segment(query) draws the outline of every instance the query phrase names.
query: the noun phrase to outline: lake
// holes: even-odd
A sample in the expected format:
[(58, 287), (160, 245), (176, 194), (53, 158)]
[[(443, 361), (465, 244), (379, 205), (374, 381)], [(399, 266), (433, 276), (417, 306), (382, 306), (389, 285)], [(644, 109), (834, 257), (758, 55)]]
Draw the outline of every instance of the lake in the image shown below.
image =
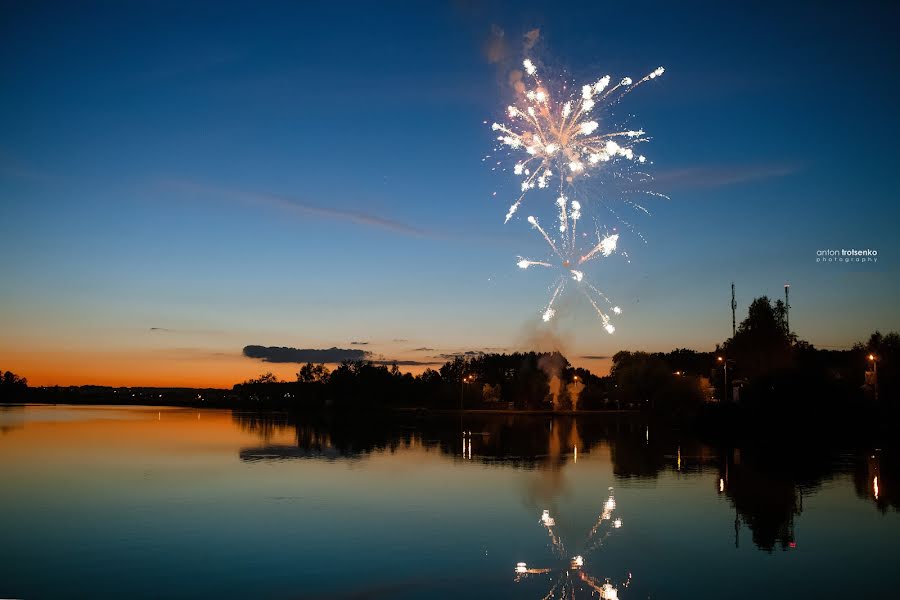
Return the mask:
[(838, 431), (817, 444), (769, 440), (759, 445), (709, 444), (629, 415), (572, 417), (489, 415), (312, 416), (182, 408), (81, 406), (0, 407), (0, 598), (357, 598), (623, 598), (890, 597), (900, 584), (900, 503), (897, 452), (862, 443), (845, 444)]

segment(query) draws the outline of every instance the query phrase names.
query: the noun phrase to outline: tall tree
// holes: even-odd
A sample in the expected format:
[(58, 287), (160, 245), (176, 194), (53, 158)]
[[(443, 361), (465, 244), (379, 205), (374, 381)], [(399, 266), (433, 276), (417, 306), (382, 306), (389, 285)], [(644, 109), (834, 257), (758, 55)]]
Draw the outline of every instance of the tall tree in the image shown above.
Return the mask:
[(741, 323), (734, 337), (725, 342), (724, 347), (727, 358), (733, 361), (737, 371), (746, 377), (753, 378), (780, 369), (788, 367), (792, 364), (792, 348), (793, 336), (788, 330), (786, 320), (786, 311), (783, 301), (772, 302), (768, 297), (763, 296), (753, 300), (748, 309), (748, 315)]

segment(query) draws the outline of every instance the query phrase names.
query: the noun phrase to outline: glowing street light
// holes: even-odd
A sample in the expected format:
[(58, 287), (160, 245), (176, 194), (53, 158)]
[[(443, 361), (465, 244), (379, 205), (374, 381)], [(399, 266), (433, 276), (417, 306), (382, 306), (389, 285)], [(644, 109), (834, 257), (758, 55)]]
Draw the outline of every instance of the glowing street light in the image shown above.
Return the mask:
[(723, 358), (722, 356), (718, 356), (716, 360), (724, 364), (724, 393), (727, 401), (728, 390), (727, 379), (727, 359)]
[(464, 410), (463, 409), (463, 400), (464, 384), (473, 382), (475, 380), (475, 376), (472, 374), (468, 375), (464, 375), (461, 380), (460, 393), (460, 411)]
[(873, 368), (873, 384), (875, 392), (875, 401), (878, 402), (878, 389), (877, 366), (877, 357), (873, 354), (870, 353), (868, 356), (868, 360), (872, 362)]

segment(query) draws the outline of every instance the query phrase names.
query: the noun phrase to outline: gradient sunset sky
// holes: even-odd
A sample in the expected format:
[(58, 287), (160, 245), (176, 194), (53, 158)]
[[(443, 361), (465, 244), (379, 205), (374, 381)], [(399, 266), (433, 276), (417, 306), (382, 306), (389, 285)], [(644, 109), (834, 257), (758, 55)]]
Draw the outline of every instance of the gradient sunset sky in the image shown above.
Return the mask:
[[(731, 334), (730, 283), (736, 283), (740, 318), (755, 295), (782, 296), (784, 283), (791, 283), (791, 328), (817, 346), (847, 347), (874, 331), (900, 330), (900, 242), (898, 231), (898, 5), (892, 2), (763, 4), (546, 2), (60, 3), (12, 1), (0, 6), (0, 306), (0, 367), (26, 376), (31, 384), (194, 385), (227, 386), (268, 369), (290, 378), (298, 365), (268, 364), (241, 355), (244, 345), (362, 349), (374, 358), (407, 360), (415, 372), (456, 352), (560, 348), (573, 363), (603, 372), (618, 349), (712, 348)], [(672, 197), (644, 202), (653, 216), (621, 210), (646, 241), (600, 212), (601, 224), (619, 228), (631, 263), (617, 257), (595, 264), (588, 275), (624, 309), (614, 336), (605, 333), (583, 297), (566, 296), (550, 326), (539, 320), (553, 278), (515, 268), (516, 257), (545, 251), (523, 219), (502, 223), (518, 184), (512, 174), (492, 171), (490, 127), (512, 99), (508, 73), (521, 62), (525, 33), (539, 28), (535, 56), (585, 82), (604, 74), (638, 77), (663, 64), (666, 74), (631, 94), (618, 111), (654, 138), (642, 151), (653, 161), (654, 189)], [(816, 264), (817, 249), (876, 248), (880, 261), (868, 267)]]

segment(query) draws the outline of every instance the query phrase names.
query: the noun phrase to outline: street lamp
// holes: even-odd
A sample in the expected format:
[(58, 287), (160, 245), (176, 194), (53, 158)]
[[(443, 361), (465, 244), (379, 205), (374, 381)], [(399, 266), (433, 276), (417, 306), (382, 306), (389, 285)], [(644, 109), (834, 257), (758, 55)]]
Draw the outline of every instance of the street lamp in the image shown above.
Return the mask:
[(467, 375), (462, 377), (461, 381), (460, 394), (460, 411), (464, 410), (463, 409), (463, 398), (464, 384), (474, 381), (475, 375)]
[(727, 401), (728, 388), (727, 383), (727, 360), (721, 356), (717, 357), (717, 359), (719, 362), (723, 363), (724, 367), (724, 393)]
[(877, 357), (873, 354), (869, 354), (868, 359), (872, 362), (873, 366), (873, 384), (875, 392), (875, 401), (878, 402), (878, 391), (877, 368)]

